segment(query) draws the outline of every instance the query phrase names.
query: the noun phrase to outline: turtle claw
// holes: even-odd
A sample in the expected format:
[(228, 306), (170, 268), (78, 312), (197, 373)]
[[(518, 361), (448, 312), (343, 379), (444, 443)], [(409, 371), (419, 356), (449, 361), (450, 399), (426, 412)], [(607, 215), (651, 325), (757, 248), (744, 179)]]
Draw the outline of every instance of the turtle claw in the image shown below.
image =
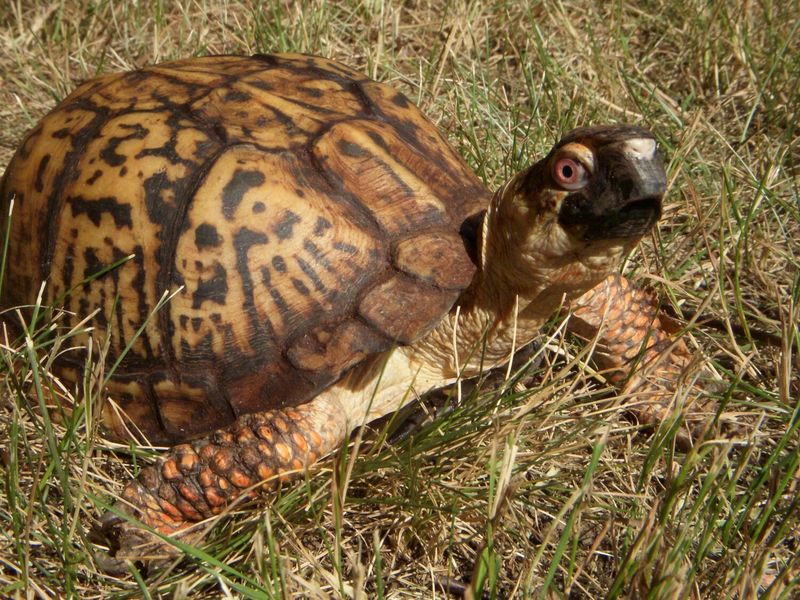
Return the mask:
[[(102, 571), (110, 575), (120, 575), (130, 573), (133, 567), (145, 576), (149, 568), (164, 564), (181, 556), (181, 551), (174, 545), (138, 524), (132, 519), (127, 519), (118, 513), (109, 510), (101, 518), (92, 531), (90, 536), (93, 541), (108, 548), (107, 552), (98, 553), (95, 557), (96, 562)], [(170, 532), (171, 536), (179, 532)]]

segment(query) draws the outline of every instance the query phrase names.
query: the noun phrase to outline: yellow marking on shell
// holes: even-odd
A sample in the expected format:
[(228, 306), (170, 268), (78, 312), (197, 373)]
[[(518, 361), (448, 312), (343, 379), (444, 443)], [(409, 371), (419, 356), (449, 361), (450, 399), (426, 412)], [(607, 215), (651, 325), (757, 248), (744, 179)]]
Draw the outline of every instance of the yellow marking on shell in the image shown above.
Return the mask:
[[(398, 92), (390, 86), (378, 82), (370, 81), (362, 85), (364, 93), (376, 103), (392, 125), (398, 129), (413, 129), (415, 143), (420, 146), (420, 150), (409, 152), (409, 148), (399, 136), (385, 136), (384, 140), (389, 148), (389, 153), (431, 188), (439, 197), (449, 197), (452, 202), (465, 203), (468, 207), (460, 213), (466, 216), (484, 208), (488, 200), (484, 193), (478, 192), (484, 187), (458, 152), (454, 149), (439, 129), (432, 124), (417, 106), (410, 102), (406, 104), (398, 100)], [(470, 193), (455, 196), (453, 191), (472, 187)]]
[(163, 65), (147, 69), (148, 76), (143, 77), (141, 73), (126, 73), (110, 79), (105, 85), (91, 95), (89, 99), (98, 105), (106, 107), (111, 110), (121, 110), (135, 105), (138, 110), (151, 110), (165, 107), (165, 97), (171, 103), (187, 105), (221, 84), (224, 78), (219, 74), (194, 72), (190, 74), (179, 69), (170, 69)]
[(391, 154), (377, 143), (369, 134), (391, 141), (398, 134), (387, 125), (368, 121), (346, 121), (335, 125), (314, 144), (313, 153), (322, 164), (340, 177), (345, 187), (368, 207), (383, 229), (391, 233), (414, 230), (434, 225), (446, 225), (446, 207), (425, 182), (406, 166), (414, 154), (407, 146), (399, 144), (392, 148), (398, 155)]
[[(192, 110), (204, 120), (211, 122), (218, 122), (225, 131), (227, 139), (236, 142), (255, 143), (268, 148), (287, 148), (304, 144), (313, 136), (317, 134), (328, 121), (324, 113), (315, 113), (296, 103), (283, 99), (279, 94), (261, 90), (256, 87), (235, 83), (230, 86), (214, 90), (193, 105)], [(287, 126), (285, 119), (290, 119), (291, 127)]]
[[(192, 173), (192, 164), (199, 166), (205, 157), (196, 155), (201, 147), (206, 155), (212, 148), (206, 135), (187, 120), (180, 123), (180, 133), (166, 121), (175, 116), (167, 112), (134, 112), (110, 118), (88, 143), (76, 166), (78, 178), (67, 182), (60, 192), (63, 199), (51, 268), (56, 282), (65, 273), (71, 273), (71, 281), (58, 282), (65, 288), (77, 285), (90, 273), (130, 255), (135, 257), (114, 271), (114, 276), (96, 279), (83, 287), (80, 294), (72, 294), (66, 298), (66, 308), (82, 316), (97, 307), (106, 316), (110, 334), (112, 355), (120, 354), (131, 341), (130, 356), (147, 357), (149, 352), (159, 354), (162, 342), (157, 319), (150, 319), (143, 333), (137, 337), (137, 333), (153, 311), (160, 298), (157, 278), (160, 243), (165, 226), (171, 223), (169, 211), (178, 209), (171, 185)], [(158, 179), (158, 186), (150, 185), (150, 196), (146, 197), (145, 182), (152, 177)], [(151, 217), (146, 206), (157, 207), (159, 202), (165, 207)], [(101, 322), (95, 319), (96, 336), (105, 337)], [(116, 307), (124, 316), (119, 320), (111, 310)], [(173, 133), (176, 141), (174, 149), (169, 149)], [(178, 161), (168, 156), (173, 150)]]
[[(306, 180), (308, 167), (291, 154), (268, 154), (247, 146), (235, 146), (217, 158), (196, 194), (187, 216), (190, 226), (178, 241), (176, 256), (193, 257), (175, 266), (186, 288), (171, 301), (170, 308), (176, 331), (175, 349), (179, 360), (210, 343), (210, 352), (224, 358), (226, 344), (231, 344), (246, 355), (262, 357), (270, 351), (271, 346), (316, 314), (322, 316), (348, 298), (342, 291), (343, 281), (358, 281), (377, 259), (370, 254), (381, 249), (382, 241), (365, 234), (346, 205), (336, 205), (316, 180)], [(212, 224), (220, 243), (197, 248), (197, 228), (205, 224)], [(214, 280), (218, 294), (206, 293)], [(209, 312), (221, 315), (216, 322), (209, 318)], [(198, 330), (180, 324), (199, 323)], [(235, 410), (240, 397), (232, 393)]]
[[(54, 189), (56, 178), (63, 169), (66, 156), (73, 149), (74, 135), (89, 125), (95, 117), (96, 113), (76, 108), (64, 109), (49, 114), (29, 133), (5, 171), (4, 193), (16, 195), (16, 205), (11, 224), (8, 267), (4, 292), (14, 294), (16, 302), (27, 305), (34, 299), (41, 283), (38, 270), (30, 268), (42, 262), (40, 238), (42, 228), (47, 223), (48, 197), (58, 191)], [(59, 294), (66, 290), (63, 285), (55, 279), (45, 289), (46, 294)]]

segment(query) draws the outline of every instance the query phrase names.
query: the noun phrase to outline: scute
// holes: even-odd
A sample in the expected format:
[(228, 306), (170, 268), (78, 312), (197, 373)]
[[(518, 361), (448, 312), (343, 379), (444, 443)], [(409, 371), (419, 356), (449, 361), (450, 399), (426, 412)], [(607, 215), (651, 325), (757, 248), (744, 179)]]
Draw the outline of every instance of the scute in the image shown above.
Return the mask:
[[(98, 78), (81, 85), (32, 130), (13, 158), (2, 183), (2, 220), (12, 198), (16, 198), (3, 307), (32, 303), (43, 279), (48, 279), (44, 301), (50, 304), (69, 289), (63, 326), (70, 327), (97, 309), (92, 325), (99, 340), (110, 335), (112, 358), (131, 347), (108, 386), (112, 400), (105, 418), (120, 437), (137, 428), (153, 442), (174, 442), (211, 432), (244, 413), (304, 403), (367, 357), (415, 340), (432, 328), (448, 311), (475, 271), (458, 230), (466, 219), (485, 208), (489, 194), (437, 130), (404, 95), (332, 60), (300, 55), (273, 56), (195, 58)], [(74, 351), (60, 361), (65, 379), (75, 381), (84, 357)], [(86, 284), (83, 279), (130, 255), (134, 257), (115, 270)], [(151, 314), (164, 294), (175, 295), (156, 315)], [(86, 334), (74, 338), (77, 345), (86, 345)]]
[(437, 231), (439, 232), (424, 233), (416, 237), (408, 238), (397, 244), (395, 251), (395, 265), (401, 270), (439, 288), (453, 290), (462, 290), (470, 283), (473, 271), (473, 266), (468, 254), (465, 250), (465, 240), (455, 233)]
[(387, 281), (369, 291), (359, 304), (359, 314), (393, 341), (402, 344), (409, 344), (428, 333), (454, 303), (453, 292), (430, 286), (401, 274), (397, 274)]

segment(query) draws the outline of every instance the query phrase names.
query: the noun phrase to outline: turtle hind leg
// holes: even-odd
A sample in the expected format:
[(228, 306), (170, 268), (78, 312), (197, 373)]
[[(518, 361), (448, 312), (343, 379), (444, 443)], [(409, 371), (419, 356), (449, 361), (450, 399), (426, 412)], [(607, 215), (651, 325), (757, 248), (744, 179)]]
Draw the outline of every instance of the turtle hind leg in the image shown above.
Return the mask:
[(276, 489), (280, 482), (301, 476), (309, 465), (341, 443), (346, 434), (345, 416), (340, 412), (323, 410), (316, 400), (306, 405), (294, 408), (266, 411), (242, 416), (234, 424), (202, 439), (174, 447), (158, 464), (144, 468), (124, 489), (119, 509), (135, 518), (130, 520), (109, 511), (101, 521), (100, 532), (117, 558), (138, 560), (144, 555), (175, 556), (175, 549), (135, 524), (135, 519), (163, 535), (178, 535), (192, 524), (220, 513), (235, 500), (244, 495), (251, 497)]

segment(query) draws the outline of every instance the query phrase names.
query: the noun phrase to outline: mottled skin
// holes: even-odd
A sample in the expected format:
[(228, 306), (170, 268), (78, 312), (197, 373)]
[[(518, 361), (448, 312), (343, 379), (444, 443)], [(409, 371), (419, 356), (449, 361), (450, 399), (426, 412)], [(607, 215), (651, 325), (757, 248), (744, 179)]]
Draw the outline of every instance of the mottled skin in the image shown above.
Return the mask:
[[(138, 428), (152, 441), (176, 444), (158, 465), (147, 467), (125, 489), (120, 509), (163, 534), (177, 533), (191, 523), (220, 513), (236, 498), (272, 489), (341, 444), (355, 427), (398, 409), (418, 395), (501, 364), (536, 337), (543, 322), (561, 308), (573, 308), (570, 329), (597, 343), (597, 361), (613, 381), (642, 396), (633, 412), (645, 423), (657, 422), (690, 355), (682, 343), (673, 344), (660, 323), (654, 301), (616, 274), (621, 261), (659, 217), (666, 176), (651, 133), (633, 126), (582, 128), (570, 133), (546, 156), (490, 195), (428, 120), (400, 94), (338, 64), (315, 57), (288, 55), (274, 57), (193, 59), (88, 81), (32, 130), (7, 170), (0, 199), (16, 202), (6, 306), (31, 302), (42, 279), (49, 279), (45, 302), (53, 302), (70, 288), (68, 325), (99, 308), (95, 329), (110, 333), (112, 358), (131, 342), (133, 348), (108, 386), (112, 401), (104, 412), (106, 425), (121, 438)], [(119, 557), (140, 557), (153, 539), (128, 520), (109, 514), (103, 526)], [(135, 258), (106, 276), (84, 284), (84, 278), (131, 253)], [(61, 359), (62, 375), (73, 378), (83, 359), (79, 354)], [(177, 290), (177, 296), (150, 322), (148, 316), (163, 293)], [(632, 364), (643, 368), (628, 378)]]

